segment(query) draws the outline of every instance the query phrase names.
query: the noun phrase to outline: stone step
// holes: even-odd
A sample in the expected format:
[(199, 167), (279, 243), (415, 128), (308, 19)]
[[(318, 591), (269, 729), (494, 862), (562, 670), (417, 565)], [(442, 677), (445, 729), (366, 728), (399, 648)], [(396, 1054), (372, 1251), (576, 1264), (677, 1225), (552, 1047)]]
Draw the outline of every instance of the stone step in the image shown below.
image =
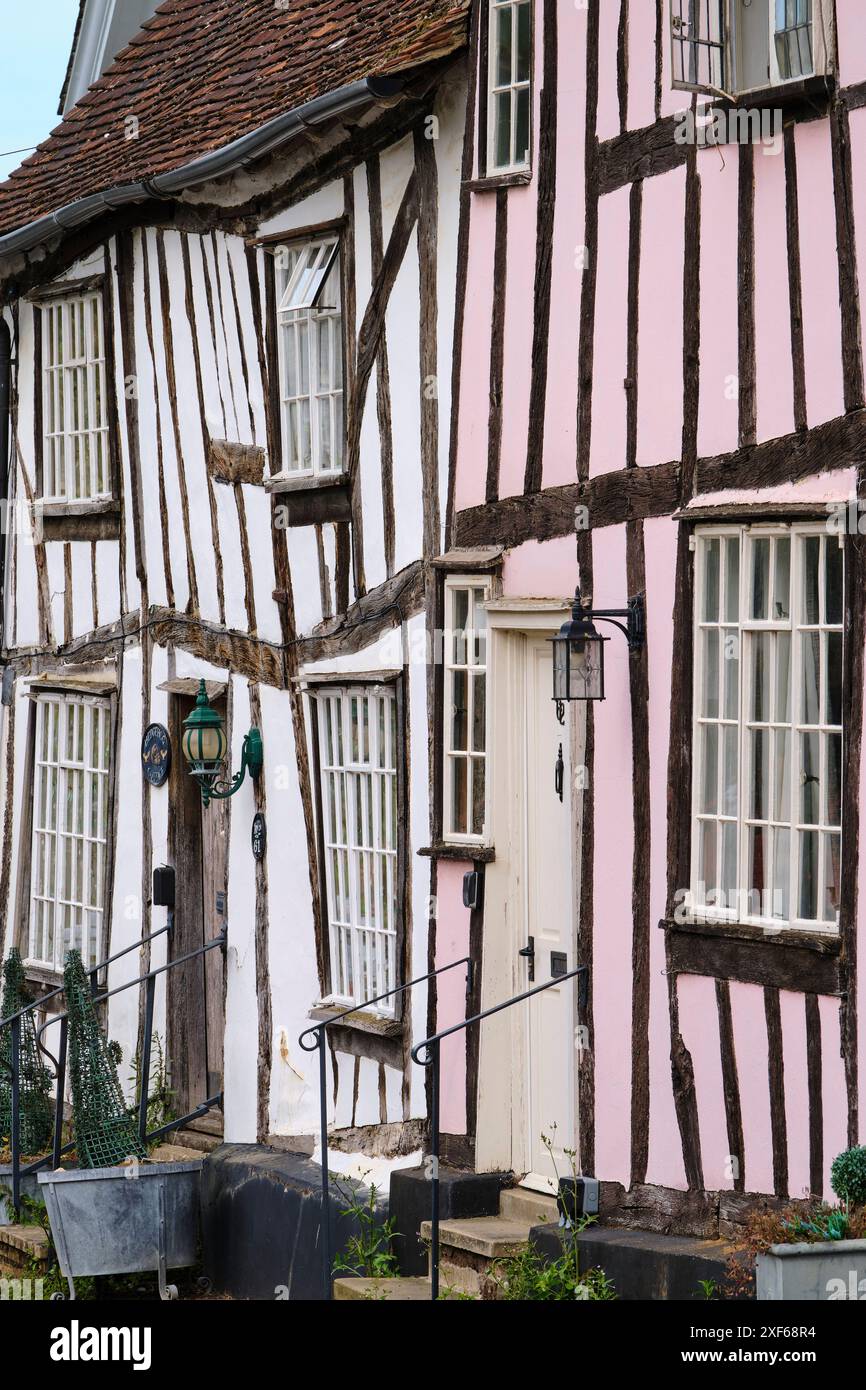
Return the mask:
[[(440, 1225), (440, 1249), (460, 1250), (486, 1261), (506, 1257), (519, 1251), (528, 1241), (531, 1225), (530, 1221), (518, 1221), (499, 1215), (443, 1221)], [(428, 1242), (431, 1238), (431, 1223), (425, 1220), (421, 1227), (420, 1236)]]
[(182, 1145), (165, 1143), (158, 1146), (149, 1156), (152, 1162), (161, 1163), (192, 1162), (203, 1160), (202, 1150)]
[(195, 1132), (216, 1137), (222, 1141), (224, 1133), (224, 1118), (221, 1110), (213, 1109), (202, 1116), (190, 1122), (184, 1132)]
[(41, 1226), (17, 1224), (0, 1227), (0, 1270), (14, 1274), (27, 1273), (35, 1269), (37, 1275), (44, 1273), (50, 1263), (50, 1244), (48, 1235)]
[(537, 1193), (525, 1188), (512, 1188), (503, 1190), (500, 1196), (500, 1215), (514, 1221), (527, 1222), (531, 1226), (558, 1222), (559, 1216), (557, 1200), (553, 1195)]
[(379, 1280), (363, 1278), (340, 1278), (333, 1281), (333, 1296), (336, 1301), (358, 1300), (367, 1301), (431, 1301), (431, 1286), (429, 1280), (421, 1277), (399, 1277), (399, 1278)]
[(173, 1137), (177, 1143), (189, 1149), (196, 1150), (199, 1156), (210, 1153), (222, 1145), (223, 1141), (222, 1137), (198, 1131), (187, 1127), (173, 1132)]

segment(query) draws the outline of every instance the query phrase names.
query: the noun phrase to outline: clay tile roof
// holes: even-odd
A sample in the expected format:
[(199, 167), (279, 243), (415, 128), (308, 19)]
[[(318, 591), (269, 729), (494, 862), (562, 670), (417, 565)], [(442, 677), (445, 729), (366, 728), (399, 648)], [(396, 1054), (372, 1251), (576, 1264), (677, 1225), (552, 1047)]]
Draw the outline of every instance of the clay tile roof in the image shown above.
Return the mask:
[[(466, 40), (469, 0), (167, 0), (37, 150), (0, 186), (0, 233), (10, 232), (77, 199), (169, 171), (222, 146), (310, 100), (366, 77), (397, 73), (458, 50)], [(137, 139), (126, 139), (129, 116), (137, 117)]]

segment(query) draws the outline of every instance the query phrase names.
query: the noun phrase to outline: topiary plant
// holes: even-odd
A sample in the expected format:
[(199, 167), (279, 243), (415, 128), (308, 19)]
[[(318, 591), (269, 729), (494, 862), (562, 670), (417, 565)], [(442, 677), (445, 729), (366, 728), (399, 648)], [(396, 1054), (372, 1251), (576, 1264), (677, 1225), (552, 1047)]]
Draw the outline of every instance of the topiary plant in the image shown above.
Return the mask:
[(831, 1183), (834, 1193), (842, 1200), (853, 1206), (866, 1205), (866, 1146), (851, 1148), (838, 1155), (831, 1166)]

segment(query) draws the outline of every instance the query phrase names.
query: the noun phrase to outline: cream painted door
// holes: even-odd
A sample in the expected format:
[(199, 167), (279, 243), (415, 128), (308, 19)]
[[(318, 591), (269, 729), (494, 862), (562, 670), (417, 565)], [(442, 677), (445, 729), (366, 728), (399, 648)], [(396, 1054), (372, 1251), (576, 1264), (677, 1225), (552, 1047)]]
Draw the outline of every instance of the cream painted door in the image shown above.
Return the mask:
[[(527, 641), (526, 680), (524, 850), (527, 935), (533, 939), (535, 985), (575, 968), (575, 919), (571, 755), (569, 736), (572, 714), (568, 708), (565, 727), (558, 724), (552, 699), (552, 650), (549, 642), (534, 636)], [(575, 1079), (574, 1075), (575, 981), (570, 979), (539, 994), (522, 1006), (527, 1012), (528, 1093), (526, 1150), (528, 1169), (524, 1184), (537, 1190), (556, 1190), (556, 1175), (571, 1176), (571, 1161), (563, 1150), (576, 1150)], [(529, 988), (529, 960), (523, 966), (523, 988)], [(557, 763), (561, 757), (561, 800), (557, 784)], [(552, 1141), (552, 1157), (542, 1137)]]

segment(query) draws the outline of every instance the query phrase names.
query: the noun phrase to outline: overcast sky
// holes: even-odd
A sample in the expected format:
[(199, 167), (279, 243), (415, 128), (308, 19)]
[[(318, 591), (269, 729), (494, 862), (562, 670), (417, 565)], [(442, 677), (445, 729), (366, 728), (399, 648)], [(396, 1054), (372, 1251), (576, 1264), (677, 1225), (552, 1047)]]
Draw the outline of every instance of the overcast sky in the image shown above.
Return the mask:
[(26, 157), (26, 153), (6, 154), (21, 147), (37, 145), (59, 122), (57, 107), (72, 43), (79, 0), (3, 0), (2, 71), (0, 78), (0, 179), (4, 179)]

